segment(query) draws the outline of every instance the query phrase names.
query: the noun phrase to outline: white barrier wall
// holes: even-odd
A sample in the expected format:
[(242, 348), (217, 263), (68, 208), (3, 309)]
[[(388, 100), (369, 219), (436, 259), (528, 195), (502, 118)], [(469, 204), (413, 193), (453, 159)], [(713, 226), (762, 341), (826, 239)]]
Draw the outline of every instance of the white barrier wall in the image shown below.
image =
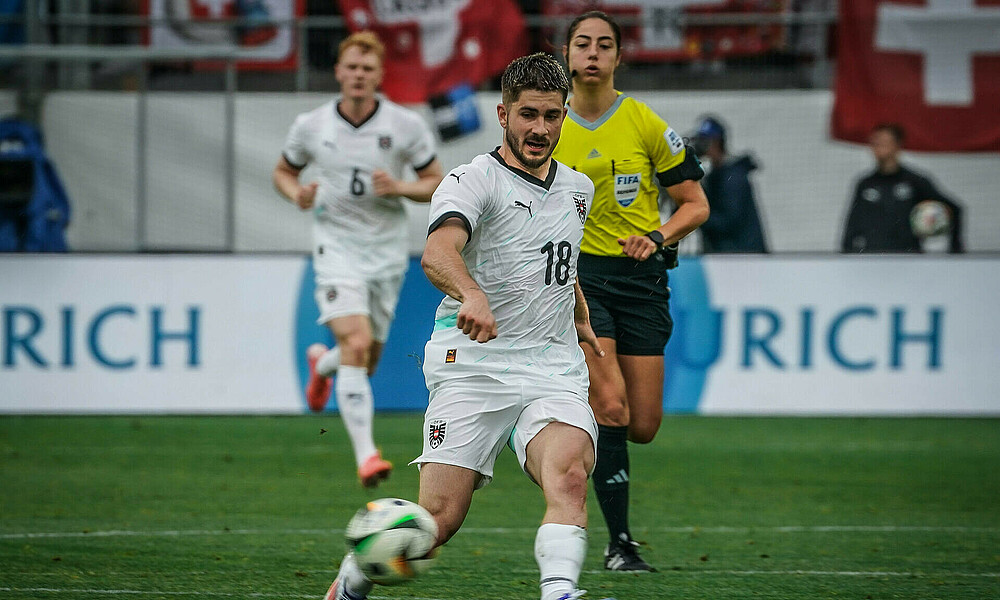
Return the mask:
[(301, 407), (290, 338), (293, 327), (296, 295), (304, 261), (298, 257), (106, 257), (0, 256), (0, 328), (0, 411), (36, 413), (216, 413), (297, 412)]
[[(779, 251), (836, 251), (853, 181), (873, 164), (865, 147), (832, 141), (827, 136), (832, 95), (827, 91), (643, 93), (637, 94), (682, 133), (691, 132), (699, 115), (710, 112), (720, 115), (729, 123), (732, 152), (753, 151), (762, 166), (753, 176), (772, 249)], [(136, 96), (130, 93), (58, 92), (46, 97), (44, 127), (49, 150), (66, 184), (75, 209), (68, 235), (71, 247), (81, 250), (135, 250), (137, 225)], [(147, 169), (147, 239), (153, 248), (214, 250), (224, 248), (224, 106), (222, 94), (157, 93), (148, 95)], [(295, 115), (329, 100), (328, 94), (238, 94), (235, 113), (236, 247), (243, 251), (297, 251), (309, 249), (311, 236), (309, 218), (281, 200), (273, 190), (269, 177)], [(966, 206), (968, 215), (966, 236), (968, 250), (1000, 250), (1000, 203), (995, 201), (1000, 178), (996, 154), (911, 154), (906, 160), (933, 176), (944, 190)], [(479, 108), (484, 127), (478, 133), (440, 147), (441, 162), (449, 169), (497, 146), (501, 135), (495, 113), (498, 94), (479, 94)], [(411, 205), (411, 247), (422, 249), (426, 223), (426, 207)]]
[[(665, 410), (709, 414), (1000, 415), (1000, 322), (995, 303), (1000, 296), (1000, 258), (900, 257), (781, 258), (758, 256), (689, 258), (670, 274), (675, 332), (666, 350)], [(307, 410), (302, 391), (308, 373), (303, 354), (308, 344), (330, 338), (317, 324), (309, 260), (299, 256), (0, 256), (0, 413), (300, 413)], [(427, 403), (420, 365), (441, 294), (428, 283), (414, 258), (402, 292), (403, 297), (379, 369), (372, 381), (378, 410), (422, 410)]]

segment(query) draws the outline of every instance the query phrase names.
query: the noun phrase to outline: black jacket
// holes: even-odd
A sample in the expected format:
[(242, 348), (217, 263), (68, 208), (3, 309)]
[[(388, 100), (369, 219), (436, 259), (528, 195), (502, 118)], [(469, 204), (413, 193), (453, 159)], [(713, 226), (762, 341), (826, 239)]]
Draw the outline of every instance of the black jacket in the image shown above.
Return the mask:
[(876, 170), (862, 178), (856, 185), (843, 234), (841, 248), (843, 253), (876, 253), (921, 252), (920, 239), (913, 233), (910, 223), (910, 216), (914, 206), (922, 200), (937, 200), (950, 207), (952, 223), (949, 252), (955, 253), (964, 251), (962, 240), (962, 210), (960, 206), (942, 194), (929, 179), (901, 165), (899, 170), (891, 174), (884, 174)]
[(755, 199), (754, 191), (749, 179), (749, 173), (758, 167), (750, 155), (743, 155), (716, 166), (704, 177), (702, 184), (710, 205), (710, 217), (701, 227), (704, 253), (768, 252), (767, 246)]

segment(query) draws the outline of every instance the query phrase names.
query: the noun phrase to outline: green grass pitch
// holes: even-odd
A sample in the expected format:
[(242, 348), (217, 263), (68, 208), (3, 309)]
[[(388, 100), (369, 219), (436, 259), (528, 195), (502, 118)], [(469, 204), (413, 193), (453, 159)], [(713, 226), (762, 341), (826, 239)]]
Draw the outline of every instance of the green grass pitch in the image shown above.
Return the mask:
[[(594, 599), (609, 596), (624, 600), (764, 598), (937, 599), (1000, 599), (1000, 421), (993, 419), (816, 419), (667, 417), (654, 444), (632, 447), (632, 519), (635, 536), (646, 543), (643, 555), (661, 571), (653, 575), (608, 574), (600, 566), (606, 530), (591, 497), (590, 550), (580, 583)], [(376, 437), (397, 469), (388, 483), (372, 494), (359, 488), (345, 433), (336, 415), (288, 417), (0, 417), (0, 599), (320, 599), (326, 591), (344, 550), (343, 529), (353, 512), (371, 497), (394, 496), (416, 499), (417, 470), (406, 465), (421, 449), (421, 416), (412, 414), (377, 415)], [(528, 600), (538, 598), (532, 539), (543, 510), (539, 494), (506, 451), (499, 461), (494, 483), (478, 493), (464, 529), (444, 548), (433, 570), (411, 585), (376, 589), (371, 598)]]

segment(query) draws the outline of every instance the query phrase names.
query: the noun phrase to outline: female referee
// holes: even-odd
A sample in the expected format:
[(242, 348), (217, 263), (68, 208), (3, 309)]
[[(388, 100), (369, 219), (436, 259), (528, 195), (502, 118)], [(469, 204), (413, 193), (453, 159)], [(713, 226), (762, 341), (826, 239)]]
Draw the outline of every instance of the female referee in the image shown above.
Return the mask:
[[(590, 373), (590, 401), (599, 426), (597, 464), (593, 475), (595, 491), (612, 539), (605, 551), (605, 568), (614, 571), (655, 571), (639, 555), (628, 525), (629, 464), (627, 442), (648, 443), (654, 439), (662, 420), (663, 352), (672, 331), (666, 269), (676, 265), (677, 242), (707, 220), (710, 206), (698, 181), (705, 175), (693, 152), (686, 148), (682, 138), (646, 105), (614, 89), (614, 73), (621, 60), (621, 28), (604, 12), (592, 11), (578, 16), (569, 26), (563, 53), (569, 69), (573, 91), (553, 158), (591, 177), (597, 191), (586, 223), (579, 261), (579, 280), (590, 309), (591, 323), (608, 355), (599, 359), (590, 347), (583, 346)], [(655, 177), (678, 206), (666, 223), (661, 223)]]

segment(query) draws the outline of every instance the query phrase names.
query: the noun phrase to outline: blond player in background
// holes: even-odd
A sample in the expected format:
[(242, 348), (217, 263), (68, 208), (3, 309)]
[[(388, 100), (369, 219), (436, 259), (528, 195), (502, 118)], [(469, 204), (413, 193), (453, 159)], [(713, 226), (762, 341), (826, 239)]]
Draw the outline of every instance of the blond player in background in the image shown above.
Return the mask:
[[(342, 91), (338, 97), (309, 112), (297, 116), (272, 175), (276, 190), (303, 211), (311, 210), (315, 217), (313, 254), (319, 322), (329, 328), (338, 342), (333, 350), (316, 343), (306, 352), (311, 375), (306, 394), (311, 410), (323, 411), (329, 397), (335, 373), (337, 405), (352, 443), (362, 486), (375, 487), (390, 474), (393, 465), (382, 458), (372, 438), (373, 400), (369, 378), (378, 363), (392, 321), (408, 261), (407, 226), (402, 198), (427, 203), (442, 177), (442, 167), (435, 156), (434, 136), (420, 116), (377, 95), (383, 75), (384, 46), (372, 32), (357, 32), (340, 43), (335, 75)], [(304, 183), (300, 177), (306, 166), (312, 166), (313, 180)], [(408, 167), (416, 171), (416, 180), (404, 179)]]

